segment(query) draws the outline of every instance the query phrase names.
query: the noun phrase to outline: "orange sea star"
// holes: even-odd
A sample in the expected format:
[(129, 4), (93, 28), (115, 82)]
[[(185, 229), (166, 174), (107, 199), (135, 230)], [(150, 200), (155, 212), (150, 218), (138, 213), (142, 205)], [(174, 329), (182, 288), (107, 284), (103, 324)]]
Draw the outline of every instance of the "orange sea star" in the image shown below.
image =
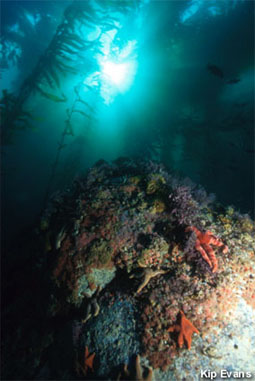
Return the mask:
[(78, 354), (79, 353), (76, 353), (75, 368), (76, 373), (80, 376), (82, 375), (86, 378), (87, 374), (89, 367), (93, 372), (93, 363), (95, 355), (95, 353), (91, 354), (89, 354), (89, 351), (87, 345), (85, 348), (84, 357), (82, 361), (79, 361)]
[(199, 251), (203, 258), (209, 265), (212, 270), (213, 273), (217, 271), (218, 267), (218, 262), (213, 249), (212, 250), (211, 245), (217, 246), (219, 247), (223, 247), (223, 253), (227, 253), (228, 251), (228, 246), (224, 245), (224, 244), (221, 240), (214, 236), (212, 232), (207, 230), (204, 234), (200, 231), (194, 226), (190, 226), (186, 228), (186, 232), (190, 231), (194, 232), (196, 234), (196, 238), (195, 247), (197, 251)]
[(85, 376), (88, 370), (89, 367), (93, 372), (93, 363), (95, 355), (95, 353), (91, 354), (89, 354), (89, 351), (87, 346), (85, 347), (84, 362), (84, 368)]
[(191, 347), (192, 338), (192, 334), (195, 333), (199, 334), (199, 332), (194, 326), (185, 316), (183, 311), (180, 311), (181, 318), (180, 323), (175, 325), (167, 330), (167, 332), (175, 332), (173, 331), (179, 332), (178, 340), (178, 344), (181, 349), (182, 347), (185, 341), (189, 350)]

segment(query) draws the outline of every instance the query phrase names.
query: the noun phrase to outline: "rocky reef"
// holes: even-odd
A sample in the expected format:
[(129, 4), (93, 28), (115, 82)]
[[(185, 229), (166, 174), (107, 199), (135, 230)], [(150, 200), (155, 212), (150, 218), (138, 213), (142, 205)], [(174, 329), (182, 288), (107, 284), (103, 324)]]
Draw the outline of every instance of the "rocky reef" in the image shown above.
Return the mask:
[[(242, 215), (231, 206), (225, 207), (215, 202), (213, 197), (189, 181), (175, 178), (162, 166), (153, 162), (139, 162), (125, 158), (120, 158), (111, 164), (101, 160), (92, 167), (84, 177), (76, 179), (70, 188), (64, 192), (53, 195), (48, 207), (44, 211), (34, 231), (33, 242), (26, 250), (30, 254), (25, 274), (34, 270), (39, 277), (35, 280), (37, 295), (29, 299), (26, 289), (6, 309), (6, 318), (10, 317), (9, 329), (4, 341), (7, 355), (4, 359), (6, 378), (61, 379), (118, 379), (127, 378), (166, 380), (199, 379), (201, 369), (212, 368), (219, 373), (222, 368), (231, 371), (255, 371), (253, 360), (255, 335), (251, 325), (255, 318), (255, 253), (254, 224), (248, 215)], [(28, 306), (27, 311), (31, 310), (31, 303), (36, 306), (32, 315), (18, 322), (21, 306)], [(142, 374), (141, 365), (146, 365), (148, 376)], [(21, 283), (19, 277), (14, 280), (12, 288)], [(14, 323), (16, 314), (16, 328), (10, 332), (10, 328)], [(27, 288), (34, 282), (26, 280)], [(14, 368), (10, 366), (12, 361), (16, 364)], [(125, 363), (125, 373), (121, 372)]]

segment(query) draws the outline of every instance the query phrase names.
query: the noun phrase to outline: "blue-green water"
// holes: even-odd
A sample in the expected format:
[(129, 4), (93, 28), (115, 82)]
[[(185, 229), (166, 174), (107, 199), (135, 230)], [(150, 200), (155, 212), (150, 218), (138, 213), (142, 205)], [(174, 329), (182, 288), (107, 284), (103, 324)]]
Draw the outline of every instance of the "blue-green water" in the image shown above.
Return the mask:
[(60, 1), (2, 1), (1, 73), (2, 105), (2, 219), (5, 237), (10, 240), (24, 228), (29, 226), (40, 213), (51, 193), (65, 189), (78, 176), (82, 174), (99, 159), (113, 160), (120, 156), (144, 158), (161, 162), (170, 170), (201, 185), (209, 192), (215, 193), (218, 201), (226, 205), (233, 205), (243, 213), (254, 214), (254, 32), (254, 1), (215, 0), (115, 2), (108, 1), (82, 2)]

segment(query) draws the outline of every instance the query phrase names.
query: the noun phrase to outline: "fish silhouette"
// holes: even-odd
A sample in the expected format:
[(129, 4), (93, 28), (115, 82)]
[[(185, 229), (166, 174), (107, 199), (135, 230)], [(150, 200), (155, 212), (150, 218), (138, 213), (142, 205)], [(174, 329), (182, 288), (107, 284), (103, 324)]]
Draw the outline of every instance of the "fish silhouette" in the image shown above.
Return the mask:
[(235, 84), (239, 82), (240, 82), (240, 78), (234, 78), (229, 80), (225, 83), (230, 84)]
[(212, 74), (220, 78), (224, 78), (224, 74), (222, 70), (222, 69), (217, 66), (213, 64), (208, 63), (207, 68), (207, 70), (211, 72), (211, 74)]

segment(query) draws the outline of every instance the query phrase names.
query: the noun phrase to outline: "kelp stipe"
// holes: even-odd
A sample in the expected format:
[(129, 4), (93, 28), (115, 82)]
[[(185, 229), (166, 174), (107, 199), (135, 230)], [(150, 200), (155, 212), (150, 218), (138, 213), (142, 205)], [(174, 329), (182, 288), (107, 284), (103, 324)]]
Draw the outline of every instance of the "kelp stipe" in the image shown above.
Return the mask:
[[(90, 124), (91, 124), (95, 117), (95, 113), (93, 108), (85, 101), (81, 98), (80, 94), (81, 88), (81, 84), (80, 84), (76, 86), (75, 85), (74, 89), (76, 96), (71, 109), (67, 108), (66, 110), (67, 118), (65, 121), (64, 128), (59, 142), (58, 143), (55, 159), (53, 163), (51, 173), (47, 185), (45, 193), (43, 205), (46, 206), (51, 190), (52, 192), (53, 185), (62, 151), (67, 145), (65, 142), (65, 138), (68, 136), (75, 137), (74, 127), (71, 120), (74, 113), (78, 112), (87, 119), (88, 119)], [(86, 112), (82, 110), (78, 109), (78, 108), (81, 103), (86, 107)]]

